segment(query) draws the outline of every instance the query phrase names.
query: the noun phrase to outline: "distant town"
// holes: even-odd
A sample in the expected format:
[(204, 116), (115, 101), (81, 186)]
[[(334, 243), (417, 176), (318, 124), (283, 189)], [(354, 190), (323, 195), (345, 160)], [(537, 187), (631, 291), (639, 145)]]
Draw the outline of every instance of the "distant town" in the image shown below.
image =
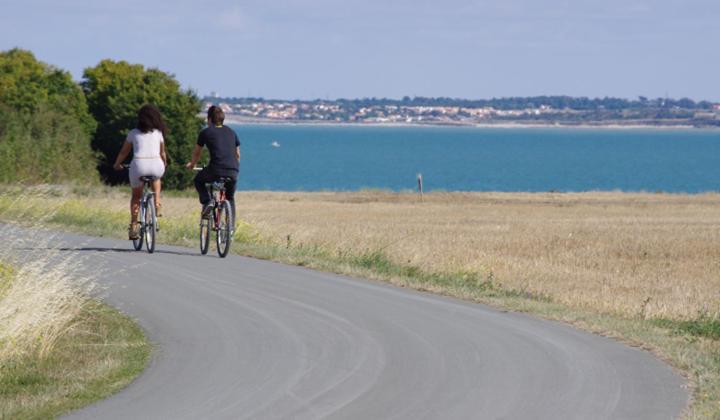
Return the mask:
[(285, 100), (243, 97), (223, 97), (213, 94), (204, 98), (206, 103), (221, 106), (230, 121), (256, 123), (311, 123), (464, 125), (528, 125), (551, 126), (595, 126), (720, 127), (720, 104), (706, 101), (697, 102), (689, 99), (650, 98), (640, 97), (634, 100), (614, 98), (579, 98), (563, 96), (524, 97), (475, 100), (444, 98), (405, 97), (401, 99), (373, 98), (325, 100)]

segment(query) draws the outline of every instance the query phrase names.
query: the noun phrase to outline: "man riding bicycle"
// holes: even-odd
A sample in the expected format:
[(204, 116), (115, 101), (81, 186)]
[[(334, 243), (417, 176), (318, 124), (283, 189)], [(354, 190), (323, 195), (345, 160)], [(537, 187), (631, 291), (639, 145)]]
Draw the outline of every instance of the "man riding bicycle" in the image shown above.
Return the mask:
[(236, 209), (234, 196), (238, 174), (240, 155), (240, 142), (235, 132), (230, 128), (223, 125), (225, 116), (221, 108), (217, 106), (212, 106), (208, 109), (207, 116), (208, 127), (200, 132), (195, 148), (192, 153), (191, 161), (186, 164), (187, 169), (193, 169), (200, 159), (203, 147), (207, 147), (210, 154), (210, 163), (195, 176), (194, 182), (200, 201), (203, 206), (203, 217), (207, 217), (212, 210), (210, 195), (205, 185), (214, 181), (221, 177), (230, 178), (226, 183), (226, 198), (231, 204), (233, 224), (235, 220)]

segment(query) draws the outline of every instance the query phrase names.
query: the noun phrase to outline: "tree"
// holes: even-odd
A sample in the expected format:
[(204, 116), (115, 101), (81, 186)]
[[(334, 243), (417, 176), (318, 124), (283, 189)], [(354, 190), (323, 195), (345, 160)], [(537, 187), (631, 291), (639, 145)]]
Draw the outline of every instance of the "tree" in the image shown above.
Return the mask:
[(81, 89), (72, 79), (69, 73), (43, 62), (37, 60), (31, 52), (17, 48), (4, 52), (0, 52), (0, 102), (12, 109), (22, 113), (30, 114), (42, 108), (51, 109), (65, 115), (73, 117), (80, 123), (89, 135), (95, 130), (95, 122), (89, 112), (85, 98)]
[(201, 102), (194, 92), (182, 89), (174, 76), (154, 68), (145, 69), (142, 65), (121, 61), (103, 60), (97, 66), (85, 69), (81, 85), (85, 93), (90, 111), (99, 125), (92, 140), (92, 147), (102, 155), (98, 169), (104, 180), (112, 185), (127, 181), (126, 174), (113, 172), (112, 165), (128, 132), (136, 126), (138, 109), (143, 105), (149, 103), (156, 105), (160, 110), (168, 127), (165, 142), (169, 160), (163, 182), (166, 187), (182, 189), (191, 184), (193, 174), (184, 169), (182, 165), (189, 157), (204, 120), (198, 117), (201, 110)]
[(41, 107), (30, 116), (0, 104), (0, 183), (24, 183), (28, 184), (70, 182), (89, 183), (98, 183), (96, 160), (90, 146), (90, 136), (85, 129), (74, 117), (52, 109)]
[(72, 79), (69, 73), (37, 60), (31, 52), (18, 49), (14, 49), (0, 53), (0, 182), (21, 182), (28, 183), (73, 181), (88, 182), (97, 181), (96, 160), (90, 148), (90, 137), (95, 128), (95, 122), (89, 112), (82, 90)]

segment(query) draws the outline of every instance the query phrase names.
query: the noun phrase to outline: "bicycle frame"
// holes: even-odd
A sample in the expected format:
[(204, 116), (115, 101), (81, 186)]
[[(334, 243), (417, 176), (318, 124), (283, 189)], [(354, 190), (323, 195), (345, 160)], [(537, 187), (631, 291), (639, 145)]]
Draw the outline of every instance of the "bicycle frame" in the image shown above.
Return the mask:
[(225, 187), (223, 183), (221, 187), (215, 188), (221, 183), (216, 181), (210, 184), (207, 188), (209, 193), (212, 198), (213, 204), (212, 216), (213, 224), (213, 230), (218, 231), (220, 224), (220, 215), (217, 209), (224, 204), (223, 203), (227, 201), (226, 196)]
[(155, 195), (150, 186), (151, 181), (145, 181), (143, 189), (143, 194), (139, 203), (139, 207), (138, 222), (143, 230), (145, 226), (145, 212), (147, 211), (148, 203), (149, 199)]
[(141, 198), (140, 204), (140, 208), (144, 211), (146, 211), (149, 199), (154, 196), (154, 192), (150, 191), (148, 187), (147, 182), (146, 184), (143, 191), (143, 195)]
[(226, 196), (224, 187), (215, 193), (217, 198), (215, 201), (214, 217), (213, 218), (214, 220), (215, 230), (218, 230), (220, 226), (220, 212), (217, 211), (217, 208), (223, 205), (226, 200)]

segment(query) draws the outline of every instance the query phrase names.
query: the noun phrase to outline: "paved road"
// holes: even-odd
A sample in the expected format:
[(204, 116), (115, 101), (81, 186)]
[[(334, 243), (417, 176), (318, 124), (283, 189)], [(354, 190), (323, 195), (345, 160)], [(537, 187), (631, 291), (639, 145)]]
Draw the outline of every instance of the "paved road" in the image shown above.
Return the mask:
[(135, 382), (115, 396), (68, 416), (74, 419), (122, 418), (131, 419), (262, 419), (266, 418), (417, 419), (485, 418), (490, 419), (666, 419), (678, 417), (688, 401), (682, 378), (648, 353), (556, 323), (539, 320), (522, 314), (504, 313), (487, 307), (300, 268), (235, 256), (222, 260), (214, 256), (199, 256), (196, 250), (161, 246), (155, 254), (128, 252), (128, 242), (64, 235), (59, 238), (67, 252), (93, 256), (90, 260), (107, 268), (108, 302), (137, 318), (158, 348), (149, 367)]

